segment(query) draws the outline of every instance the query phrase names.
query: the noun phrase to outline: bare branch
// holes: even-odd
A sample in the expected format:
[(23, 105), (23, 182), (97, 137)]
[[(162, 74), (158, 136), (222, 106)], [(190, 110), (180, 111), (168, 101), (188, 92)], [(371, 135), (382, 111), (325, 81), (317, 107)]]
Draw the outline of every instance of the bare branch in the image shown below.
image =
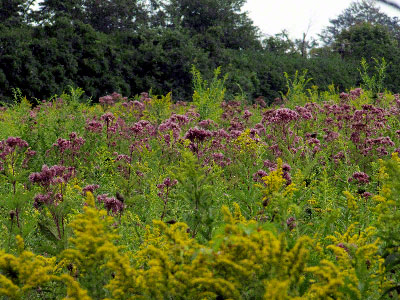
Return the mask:
[(392, 1), (386, 0), (378, 0), (378, 2), (382, 2), (383, 3), (399, 10), (400, 10), (400, 5)]

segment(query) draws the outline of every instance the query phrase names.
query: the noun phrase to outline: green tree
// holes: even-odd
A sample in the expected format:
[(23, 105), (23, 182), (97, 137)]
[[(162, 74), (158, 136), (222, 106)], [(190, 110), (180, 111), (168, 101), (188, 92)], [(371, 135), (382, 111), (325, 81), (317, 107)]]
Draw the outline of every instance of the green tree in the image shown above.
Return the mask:
[(135, 30), (147, 21), (147, 13), (144, 5), (142, 1), (120, 0), (62, 0), (44, 0), (40, 5), (40, 9), (37, 18), (42, 22), (46, 22), (50, 20), (54, 20), (60, 17), (66, 17), (72, 20), (78, 20), (84, 23), (89, 24), (97, 31), (105, 33), (109, 33), (117, 31)]
[(295, 53), (295, 43), (290, 39), (289, 34), (287, 30), (283, 30), (283, 31), (273, 36), (270, 36), (263, 40), (263, 47), (266, 51), (277, 54), (290, 54)]
[(2, 0), (0, 3), (0, 24), (12, 26), (16, 26), (27, 20), (28, 11), (33, 1), (21, 0)]
[(85, 22), (91, 25), (95, 30), (106, 33), (109, 33), (117, 31), (136, 30), (147, 20), (147, 15), (141, 2), (143, 1), (121, 0), (114, 0), (110, 1), (104, 0), (99, 1), (93, 0), (85, 0)]
[(343, 58), (352, 59), (359, 62), (363, 56), (369, 63), (372, 59), (372, 57), (383, 57), (389, 61), (392, 61), (399, 53), (398, 42), (392, 33), (385, 27), (381, 25), (373, 25), (369, 23), (360, 23), (342, 31), (337, 37), (333, 45), (333, 49), (342, 55)]
[(397, 40), (400, 40), (400, 26), (399, 19), (396, 17), (392, 18), (381, 11), (374, 1), (370, 0), (361, 0), (363, 1), (352, 2), (349, 7), (344, 10), (337, 18), (330, 20), (331, 25), (326, 27), (319, 36), (325, 45), (332, 45), (343, 30), (347, 30), (351, 27), (361, 23), (368, 23), (376, 25), (378, 24), (384, 26), (395, 36)]
[(247, 13), (240, 11), (246, 0), (172, 0), (168, 2), (165, 2), (163, 6), (166, 12), (166, 23), (168, 27), (181, 28), (188, 31), (197, 41), (199, 46), (212, 52), (216, 52), (219, 48), (242, 49), (256, 48), (261, 46), (258, 40), (258, 29), (254, 26), (252, 21), (247, 15)]
[(0, 24), (0, 101), (9, 101), (12, 97), (12, 88), (19, 88), (29, 97), (33, 96), (32, 92), (32, 87), (36, 84), (35, 80), (32, 80), (37, 70), (35, 66), (35, 61), (29, 46), (31, 41), (33, 29), (27, 26), (19, 26), (11, 27)]
[(84, 0), (68, 0), (64, 1), (56, 0), (43, 0), (39, 5), (39, 10), (36, 15), (36, 20), (41, 23), (45, 22), (49, 22), (60, 17), (65, 17), (74, 20), (79, 20), (84, 21)]

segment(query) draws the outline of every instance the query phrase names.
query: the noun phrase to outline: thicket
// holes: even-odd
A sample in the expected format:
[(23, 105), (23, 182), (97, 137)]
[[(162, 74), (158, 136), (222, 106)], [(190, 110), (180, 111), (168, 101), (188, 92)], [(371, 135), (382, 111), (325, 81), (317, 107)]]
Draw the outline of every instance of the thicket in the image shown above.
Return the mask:
[(47, 0), (41, 2), (38, 10), (32, 11), (32, 1), (11, 0), (0, 3), (0, 100), (10, 102), (13, 97), (13, 89), (19, 88), (28, 98), (42, 100), (66, 92), (71, 88), (81, 87), (86, 92), (86, 97), (96, 101), (102, 96), (116, 91), (124, 95), (133, 96), (145, 91), (164, 95), (171, 91), (175, 100), (190, 101), (193, 92), (191, 71), (194, 64), (207, 81), (212, 80), (214, 70), (220, 66), (223, 73), (230, 74), (225, 82), (227, 89), (226, 99), (246, 98), (250, 102), (262, 95), (269, 104), (280, 95), (280, 91), (287, 92), (284, 71), (293, 76), (297, 70), (307, 70), (312, 79), (307, 88), (313, 85), (327, 91), (332, 83), (340, 91), (347, 91), (361, 82), (358, 70), (359, 62), (363, 56), (371, 66), (373, 59), (385, 58), (388, 64), (387, 74), (383, 87), (396, 93), (400, 83), (399, 70), (398, 22), (380, 12), (371, 2), (363, 1), (358, 6), (354, 4), (334, 21), (325, 33), (325, 40), (329, 42), (318, 47), (316, 41), (300, 40), (291, 41), (284, 34), (263, 38), (246, 13), (241, 12), (244, 0), (150, 1), (103, 1), (85, 0), (63, 1)]

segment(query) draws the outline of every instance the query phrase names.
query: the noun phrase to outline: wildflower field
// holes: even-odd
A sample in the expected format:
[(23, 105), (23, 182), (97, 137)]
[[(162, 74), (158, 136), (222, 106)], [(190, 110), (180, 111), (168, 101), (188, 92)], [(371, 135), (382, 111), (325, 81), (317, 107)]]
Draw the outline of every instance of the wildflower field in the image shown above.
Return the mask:
[(348, 299), (400, 299), (400, 157), (400, 96), (386, 92), (377, 94), (359, 88), (340, 94), (333, 90), (324, 93), (314, 89), (293, 94), (284, 103), (268, 106), (261, 97), (252, 104), (224, 99), (223, 81), (217, 72), (209, 87), (195, 71), (195, 90), (192, 102), (174, 102), (170, 94), (159, 96), (144, 93), (129, 100), (116, 93), (100, 98), (98, 105), (82, 102), (80, 89), (32, 105), (33, 101), (20, 96), (14, 104), (0, 108), (0, 299)]

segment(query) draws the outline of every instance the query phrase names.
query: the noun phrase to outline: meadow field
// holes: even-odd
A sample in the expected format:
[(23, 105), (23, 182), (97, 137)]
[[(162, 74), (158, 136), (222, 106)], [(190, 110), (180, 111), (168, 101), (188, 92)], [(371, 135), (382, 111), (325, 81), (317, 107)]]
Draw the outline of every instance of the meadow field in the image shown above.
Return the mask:
[(354, 299), (399, 299), (400, 287), (400, 157), (400, 95), (387, 92), (376, 94), (358, 87), (346, 93), (339, 93), (334, 89), (320, 93), (316, 87), (309, 90), (290, 90), (286, 96), (269, 105), (260, 97), (250, 104), (240, 99), (225, 99), (225, 89), (217, 71), (209, 85), (194, 71), (195, 91), (191, 102), (175, 102), (170, 94), (160, 96), (145, 93), (129, 99), (117, 93), (101, 97), (96, 105), (84, 102), (81, 89), (74, 89), (46, 101), (35, 101), (16, 93), (14, 103), (0, 109), (0, 299), (9, 299)]

